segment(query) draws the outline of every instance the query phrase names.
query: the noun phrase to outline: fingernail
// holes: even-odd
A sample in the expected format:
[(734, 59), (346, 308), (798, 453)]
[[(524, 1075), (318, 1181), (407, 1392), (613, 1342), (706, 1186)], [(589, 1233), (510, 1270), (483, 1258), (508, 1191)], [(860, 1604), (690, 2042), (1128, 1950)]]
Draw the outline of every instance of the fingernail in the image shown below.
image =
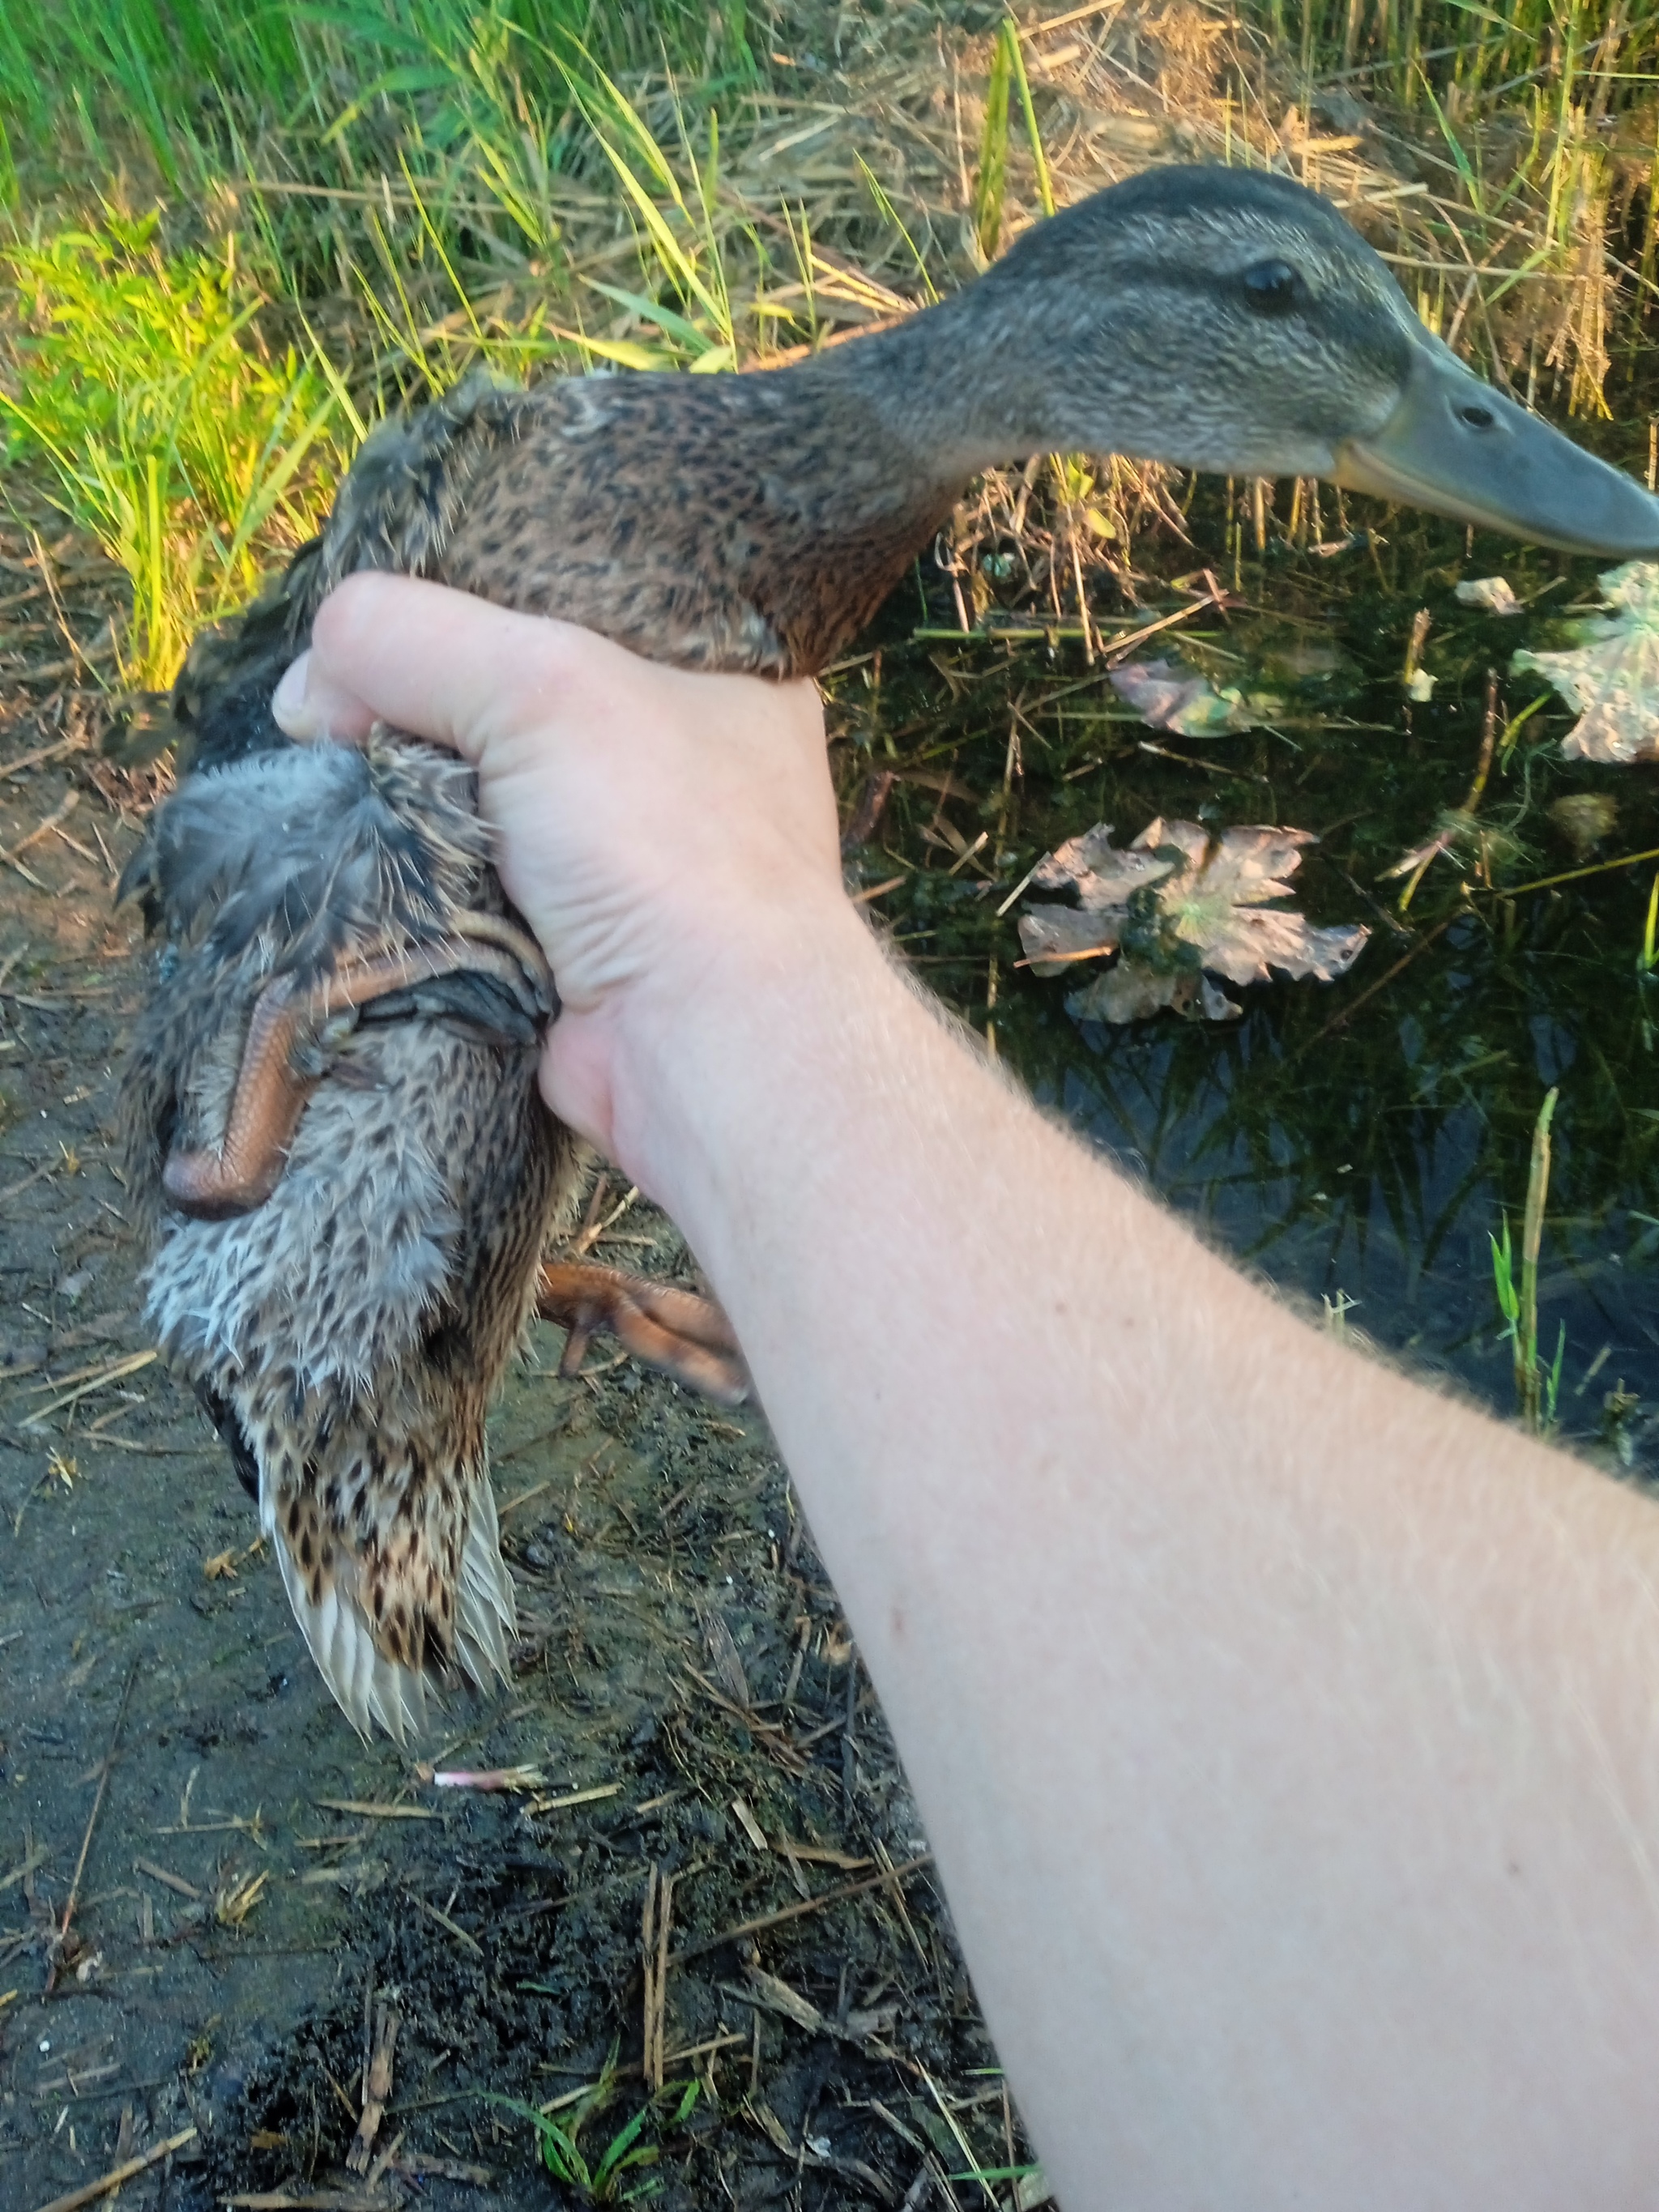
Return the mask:
[(319, 732), (319, 724), (307, 698), (311, 654), (308, 649), (292, 663), (283, 676), (271, 699), (272, 718), (288, 737), (301, 741), (314, 738)]

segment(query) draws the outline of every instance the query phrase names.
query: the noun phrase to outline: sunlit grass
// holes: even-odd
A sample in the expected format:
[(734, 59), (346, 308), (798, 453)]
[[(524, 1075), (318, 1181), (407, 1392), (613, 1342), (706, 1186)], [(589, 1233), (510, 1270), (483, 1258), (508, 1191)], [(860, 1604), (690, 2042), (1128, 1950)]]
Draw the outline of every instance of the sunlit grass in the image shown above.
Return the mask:
[(0, 392), (7, 460), (45, 460), (64, 512), (91, 532), (131, 579), (134, 605), (120, 667), (124, 682), (155, 689), (171, 681), (194, 629), (247, 599), (274, 556), (309, 535), (327, 503), (342, 458), (334, 428), (340, 398), (325, 374), (292, 351), (267, 359), (252, 329), (259, 299), (240, 281), (234, 260), (193, 254), (166, 258), (155, 247), (154, 216), (135, 222), (109, 210), (98, 229), (66, 230), (42, 242), (0, 247), (0, 263), (16, 287), (18, 322)]
[(1516, 1280), (1509, 1220), (1504, 1218), (1501, 1238), (1489, 1236), (1495, 1295), (1504, 1324), (1502, 1336), (1511, 1343), (1517, 1407), (1522, 1419), (1534, 1433), (1547, 1433), (1555, 1425), (1566, 1341), (1565, 1325), (1560, 1327), (1553, 1361), (1547, 1366), (1540, 1359), (1538, 1343), (1538, 1269), (1551, 1168), (1551, 1127), (1559, 1092), (1553, 1087), (1545, 1097), (1534, 1126), (1523, 1226), (1521, 1272)]
[(0, 14), (0, 118), (12, 146), (76, 137), (91, 157), (141, 141), (168, 183), (211, 173), (274, 130), (321, 133), (364, 122), (401, 137), (415, 124), (430, 143), (449, 147), (472, 136), (513, 159), (520, 133), (564, 109), (560, 56), (574, 39), (613, 69), (669, 65), (744, 82), (755, 76), (744, 0), (280, 0), (252, 8), (234, 0), (88, 0), (67, 9), (57, 0), (9, 0)]
[[(618, 85), (570, 40), (566, 89), (579, 126), (601, 155), (636, 232), (637, 283), (569, 275), (534, 301), (485, 298), (457, 249), (452, 208), (400, 152), (398, 194), (364, 208), (354, 239), (336, 239), (336, 265), (366, 340), (355, 363), (334, 362), (304, 302), (290, 299), (278, 321), (299, 339), (278, 349), (264, 339), (268, 301), (239, 264), (237, 232), (218, 253), (162, 251), (159, 210), (136, 220), (106, 203), (94, 222), (0, 245), (0, 283), (15, 294), (7, 343), (0, 346), (0, 419), (6, 460), (45, 465), (64, 512), (92, 532), (130, 578), (133, 605), (118, 665), (122, 684), (157, 689), (170, 682), (196, 629), (247, 599), (271, 564), (318, 526), (346, 459), (379, 414), (409, 396), (442, 391), (478, 362), (515, 382), (549, 361), (720, 371), (773, 341), (789, 311), (770, 309), (751, 281), (738, 298), (726, 248), (735, 217), (720, 185), (719, 118), (708, 110), (695, 143), (691, 120), (676, 106), (677, 141), (665, 148)], [(509, 47), (475, 46), (456, 100), (495, 98)], [(525, 232), (538, 235), (544, 221), (502, 165), (493, 174), (498, 200)], [(749, 225), (744, 240), (748, 275), (768, 259)], [(639, 335), (613, 336), (618, 311)], [(419, 88), (436, 94), (440, 76), (428, 71)]]
[[(476, 19), (465, 52), (445, 54), (432, 44), (436, 10), (393, 30), (427, 41), (424, 58), (367, 84), (317, 139), (338, 151), (374, 103), (417, 94), (428, 105), (412, 160), (398, 147), (392, 175), (331, 237), (337, 292), (316, 302), (290, 294), (276, 313), (239, 261), (240, 231), (228, 231), (220, 252), (162, 251), (160, 210), (135, 220), (106, 202), (95, 222), (0, 244), (0, 288), (15, 293), (8, 343), (0, 348), (0, 417), (8, 460), (46, 465), (64, 511), (94, 533), (131, 579), (133, 605), (118, 669), (122, 683), (156, 689), (170, 681), (195, 630), (248, 598), (273, 562), (315, 529), (349, 452), (380, 414), (410, 397), (442, 391), (478, 362), (514, 382), (548, 362), (728, 370), (789, 330), (790, 311), (769, 308), (752, 279), (769, 258), (720, 185), (719, 116), (674, 108), (675, 137), (661, 144), (633, 102), (576, 38), (562, 37), (562, 122), (599, 158), (636, 233), (638, 278), (630, 283), (558, 268), (554, 281), (499, 294), (465, 255), (437, 139), (456, 145), (522, 238), (558, 261), (558, 223), (538, 193), (552, 176), (550, 125), (527, 99), (519, 66), (537, 55), (537, 41), (500, 15)], [(335, 361), (314, 313), (337, 324), (342, 305), (356, 320), (348, 356)], [(726, 246), (735, 228), (744, 232), (745, 283), (738, 298)], [(254, 227), (269, 214), (258, 185), (242, 185), (239, 201)], [(520, 125), (511, 159), (487, 135), (511, 112)], [(271, 326), (295, 333), (293, 344), (266, 342)]]
[[(1655, 254), (1659, 220), (1659, 12), (1620, 0), (1512, 0), (1500, 9), (1452, 0), (1252, 0), (1249, 13), (1279, 47), (1297, 53), (1308, 99), (1341, 123), (1344, 100), (1385, 122), (1417, 149), (1455, 250), (1468, 260), (1469, 274), (1443, 312), (1452, 335), (1477, 336), (1499, 368), (1504, 349), (1492, 324), (1503, 305), (1512, 339), (1519, 324), (1529, 324), (1524, 392), (1530, 401), (1545, 376), (1576, 415), (1606, 413), (1612, 319), (1620, 307), (1641, 319), (1659, 305)], [(1496, 270), (1490, 242), (1503, 244)]]
[(1361, 88), (1382, 90), (1407, 106), (1421, 98), (1427, 82), (1450, 94), (1454, 114), (1480, 100), (1514, 99), (1534, 86), (1572, 93), (1574, 85), (1599, 76), (1604, 84), (1601, 109), (1629, 103), (1615, 87), (1633, 85), (1659, 65), (1659, 21), (1650, 9), (1620, 0), (1507, 0), (1504, 7), (1476, 5), (1473, 0), (1253, 0), (1249, 10), (1286, 48), (1297, 53), (1305, 74), (1331, 77), (1342, 74)]

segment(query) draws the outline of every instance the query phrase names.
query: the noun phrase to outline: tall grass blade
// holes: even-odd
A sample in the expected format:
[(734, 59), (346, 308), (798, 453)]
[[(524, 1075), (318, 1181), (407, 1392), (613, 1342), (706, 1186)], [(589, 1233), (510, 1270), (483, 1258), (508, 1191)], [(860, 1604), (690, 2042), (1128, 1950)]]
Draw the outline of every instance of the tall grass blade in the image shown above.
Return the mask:
[(1040, 204), (1045, 217), (1054, 215), (1055, 201), (1048, 167), (1025, 65), (1018, 27), (1009, 18), (1002, 26), (999, 35), (1007, 46), (1010, 68), (1018, 91), (1035, 168)]
[(1006, 182), (1011, 64), (1008, 40), (1000, 33), (993, 49), (978, 164), (970, 210), (974, 236), (984, 262), (994, 260), (1000, 243)]
[(1519, 1327), (1516, 1342), (1516, 1376), (1524, 1419), (1535, 1432), (1540, 1429), (1540, 1378), (1537, 1351), (1537, 1273), (1551, 1165), (1551, 1126), (1559, 1091), (1553, 1086), (1542, 1103), (1533, 1135), (1522, 1238)]
[(878, 177), (860, 153), (854, 156), (878, 212), (897, 232), (909, 253), (929, 304), (936, 302), (939, 295), (921, 252)]

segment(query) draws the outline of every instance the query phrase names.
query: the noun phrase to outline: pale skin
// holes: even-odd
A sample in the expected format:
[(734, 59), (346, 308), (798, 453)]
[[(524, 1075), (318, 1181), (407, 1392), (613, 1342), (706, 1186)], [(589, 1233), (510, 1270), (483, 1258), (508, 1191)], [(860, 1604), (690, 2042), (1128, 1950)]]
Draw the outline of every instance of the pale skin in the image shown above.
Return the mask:
[(361, 576), (328, 601), (282, 706), (295, 735), (361, 736), (376, 715), (475, 760), (506, 886), (550, 958), (565, 1007), (544, 1048), (544, 1095), (680, 1223), (726, 1310), (901, 1747), (999, 2052), (1063, 2206), (1233, 2211), (1651, 2206), (1659, 2166), (1659, 1514), (1642, 1498), (1331, 1342), (1228, 1268), (1146, 1195), (1041, 1117), (899, 978), (843, 892), (819, 703), (811, 687), (665, 671), (592, 637), (405, 579)]

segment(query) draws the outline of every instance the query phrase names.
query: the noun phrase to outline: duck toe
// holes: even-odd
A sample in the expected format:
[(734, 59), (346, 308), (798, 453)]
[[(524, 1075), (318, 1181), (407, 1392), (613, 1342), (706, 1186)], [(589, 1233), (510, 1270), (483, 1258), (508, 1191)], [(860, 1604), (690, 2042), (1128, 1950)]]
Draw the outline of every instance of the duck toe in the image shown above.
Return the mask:
[(690, 1291), (599, 1265), (570, 1262), (544, 1265), (537, 1303), (540, 1316), (560, 1323), (569, 1331), (559, 1371), (565, 1376), (578, 1373), (592, 1334), (603, 1329), (614, 1335), (635, 1358), (720, 1403), (736, 1406), (750, 1395), (750, 1378), (732, 1325), (718, 1304)]

